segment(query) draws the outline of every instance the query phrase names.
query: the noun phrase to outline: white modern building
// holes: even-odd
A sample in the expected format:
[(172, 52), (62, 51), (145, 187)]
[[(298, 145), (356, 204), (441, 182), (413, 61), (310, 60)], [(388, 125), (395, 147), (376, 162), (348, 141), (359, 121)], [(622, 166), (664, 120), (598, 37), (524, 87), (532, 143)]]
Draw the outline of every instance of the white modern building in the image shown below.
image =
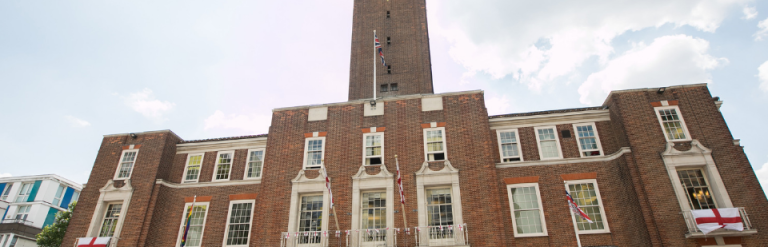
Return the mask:
[(53, 223), (57, 212), (67, 210), (70, 203), (77, 200), (83, 187), (83, 185), (54, 174), (23, 176), (0, 178), (0, 224), (0, 247), (19, 247), (36, 246), (35, 237), (44, 227)]

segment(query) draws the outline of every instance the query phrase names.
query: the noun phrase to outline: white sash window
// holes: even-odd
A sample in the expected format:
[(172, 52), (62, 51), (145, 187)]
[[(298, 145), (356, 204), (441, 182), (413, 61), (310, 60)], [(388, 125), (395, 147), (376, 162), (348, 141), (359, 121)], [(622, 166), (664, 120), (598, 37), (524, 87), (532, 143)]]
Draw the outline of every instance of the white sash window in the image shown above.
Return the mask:
[(103, 219), (101, 228), (99, 232), (99, 237), (110, 237), (114, 236), (115, 229), (118, 224), (118, 222), (122, 208), (122, 204), (119, 203), (115, 204), (109, 204), (105, 212)]
[(199, 181), (200, 170), (204, 159), (204, 152), (199, 154), (189, 154), (187, 158), (186, 168), (185, 169), (182, 182), (185, 183), (193, 183)]

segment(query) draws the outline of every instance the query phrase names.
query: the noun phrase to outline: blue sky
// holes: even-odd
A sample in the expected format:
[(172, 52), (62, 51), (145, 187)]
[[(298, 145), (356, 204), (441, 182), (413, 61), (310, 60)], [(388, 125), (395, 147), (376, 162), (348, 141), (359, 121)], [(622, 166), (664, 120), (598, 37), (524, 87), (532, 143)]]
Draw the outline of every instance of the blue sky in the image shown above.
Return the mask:
[[(80, 182), (86, 182), (104, 134), (170, 129), (186, 140), (267, 133), (272, 108), (346, 101), (347, 93), (353, 1), (172, 1), (107, 1), (93, 2), (71, 1), (1, 1), (0, 8), (0, 111), (5, 116), (0, 123), (0, 152), (5, 158), (0, 168), (0, 176), (55, 173)], [(710, 92), (725, 102), (721, 110), (735, 138), (740, 139), (762, 183), (768, 185), (768, 144), (763, 125), (768, 119), (768, 3), (748, 0), (722, 1), (685, 0), (677, 1), (579, 1), (467, 1), (427, 0), (427, 6), (435, 91), (442, 92), (484, 89), (490, 114), (497, 114), (600, 105), (610, 90), (699, 83), (709, 83)]]

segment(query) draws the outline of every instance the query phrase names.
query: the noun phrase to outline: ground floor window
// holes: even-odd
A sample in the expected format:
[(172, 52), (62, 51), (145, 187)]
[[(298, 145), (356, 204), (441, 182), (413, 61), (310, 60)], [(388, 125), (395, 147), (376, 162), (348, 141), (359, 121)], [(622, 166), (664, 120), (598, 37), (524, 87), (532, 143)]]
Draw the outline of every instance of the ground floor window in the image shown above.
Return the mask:
[[(385, 229), (387, 220), (386, 215), (387, 211), (386, 206), (386, 192), (371, 192), (369, 193), (363, 193), (362, 200), (362, 218), (361, 216), (362, 222), (361, 227), (363, 230), (370, 229)], [(370, 234), (364, 234), (363, 241), (368, 242), (386, 241), (386, 231), (384, 230), (377, 231), (373, 230)]]
[(426, 190), (427, 208), (427, 220), (428, 224), (431, 228), (429, 234), (431, 239), (452, 238), (453, 236), (453, 231), (452, 227), (447, 227), (453, 225), (453, 208), (450, 188), (435, 188)]
[(594, 223), (590, 223), (580, 217), (575, 217), (578, 228), (580, 232), (602, 232), (608, 230), (604, 212), (598, 188), (595, 180), (581, 180), (577, 181), (569, 181), (568, 186), (569, 192), (577, 204), (589, 217)]
[[(203, 235), (204, 231), (204, 227), (206, 219), (208, 206), (207, 204), (195, 204), (193, 209), (191, 203), (185, 206), (182, 223), (180, 228), (179, 241), (182, 241), (185, 230), (188, 222), (189, 224), (189, 229), (187, 232), (187, 237), (185, 242), (185, 246), (201, 246), (201, 242)], [(191, 209), (191, 215), (189, 214)]]
[(226, 246), (235, 246), (248, 245), (249, 235), (251, 228), (254, 201), (236, 201), (238, 202), (231, 202), (229, 218), (227, 225), (226, 242)]
[(319, 233), (322, 228), (323, 195), (312, 195), (310, 196), (302, 196), (301, 199), (299, 222), (299, 227), (298, 232), (300, 232), (299, 240), (299, 244), (320, 243), (321, 237)]
[(102, 226), (98, 237), (112, 237), (118, 222), (122, 207), (122, 204), (109, 204), (106, 211), (102, 222)]

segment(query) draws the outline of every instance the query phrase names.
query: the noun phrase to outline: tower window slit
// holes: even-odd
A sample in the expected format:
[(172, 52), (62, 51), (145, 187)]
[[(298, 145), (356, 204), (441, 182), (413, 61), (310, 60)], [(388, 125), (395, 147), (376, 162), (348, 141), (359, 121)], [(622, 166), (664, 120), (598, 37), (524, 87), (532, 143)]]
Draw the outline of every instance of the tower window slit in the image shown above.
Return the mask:
[(388, 75), (389, 74), (393, 73), (392, 72), (391, 65), (388, 65), (387, 68)]
[(387, 11), (386, 16), (386, 18), (390, 18), (390, 11)]
[(391, 44), (391, 40), (390, 37), (387, 37), (387, 43), (388, 45)]

